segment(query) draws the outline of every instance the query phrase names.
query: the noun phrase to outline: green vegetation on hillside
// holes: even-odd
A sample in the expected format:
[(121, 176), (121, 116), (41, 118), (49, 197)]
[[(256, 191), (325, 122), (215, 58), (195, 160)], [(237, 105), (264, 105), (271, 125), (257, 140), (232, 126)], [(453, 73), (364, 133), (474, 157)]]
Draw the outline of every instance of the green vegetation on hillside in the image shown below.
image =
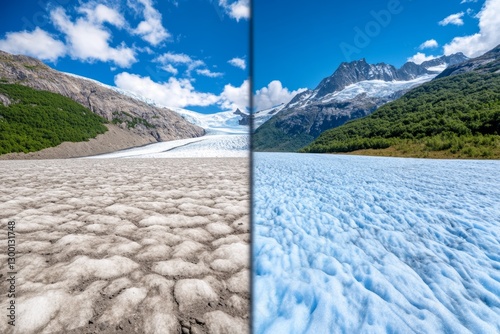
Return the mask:
[(11, 103), (7, 107), (0, 102), (0, 154), (15, 152), (33, 152), (46, 148), (56, 146), (65, 141), (78, 142), (87, 140), (108, 131), (104, 125), (107, 121), (74, 101), (61, 95), (43, 91), (38, 91), (25, 86), (14, 84), (0, 84), (0, 94), (8, 98)]
[(324, 132), (311, 144), (300, 150), (302, 152), (315, 152), (319, 153), (336, 152), (357, 152), (370, 154), (379, 149), (381, 155), (452, 157), (473, 157), (500, 158), (500, 75), (494, 74), (464, 73), (459, 75), (437, 79), (412, 90), (401, 98), (385, 105), (369, 116), (348, 122), (342, 126)]

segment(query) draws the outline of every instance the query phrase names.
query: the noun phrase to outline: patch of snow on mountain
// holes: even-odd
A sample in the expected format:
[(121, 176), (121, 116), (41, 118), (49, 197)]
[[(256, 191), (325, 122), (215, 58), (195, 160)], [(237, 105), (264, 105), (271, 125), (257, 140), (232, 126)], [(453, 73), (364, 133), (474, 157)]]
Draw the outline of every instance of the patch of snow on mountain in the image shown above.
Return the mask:
[(426, 70), (437, 73), (440, 73), (445, 70), (448, 66), (447, 64), (443, 64), (439, 65), (426, 68), (428, 69)]
[(497, 176), (500, 169), (500, 161), (431, 160), (364, 157), (331, 155), (256, 153), (254, 157), (254, 222), (253, 272), (254, 333), (500, 333), (500, 180)]
[(326, 95), (321, 101), (326, 102), (334, 100), (339, 101), (343, 101), (352, 99), (361, 94), (365, 94), (369, 97), (375, 97), (379, 98), (383, 97), (387, 97), (399, 91), (413, 88), (433, 79), (437, 75), (433, 74), (431, 75), (424, 75), (408, 81), (391, 81), (389, 82), (381, 80), (365, 80), (348, 86), (341, 91)]
[(301, 93), (300, 94), (300, 99), (297, 101), (292, 102), (288, 104), (287, 103), (287, 108), (295, 107), (300, 106), (304, 104), (309, 100), (314, 98), (317, 94), (317, 93), (316, 89), (315, 91), (309, 91)]
[(171, 110), (181, 115), (187, 121), (203, 128), (207, 131), (207, 134), (222, 133), (236, 133), (241, 134), (248, 133), (249, 127), (245, 125), (239, 125), (239, 121), (242, 117), (236, 114), (232, 111), (226, 111), (209, 114), (204, 114), (180, 108), (168, 108)]
[(253, 121), (254, 129), (256, 129), (275, 115), (280, 111), (287, 105), (283, 103), (277, 106), (267, 109), (261, 110), (255, 113), (254, 116)]

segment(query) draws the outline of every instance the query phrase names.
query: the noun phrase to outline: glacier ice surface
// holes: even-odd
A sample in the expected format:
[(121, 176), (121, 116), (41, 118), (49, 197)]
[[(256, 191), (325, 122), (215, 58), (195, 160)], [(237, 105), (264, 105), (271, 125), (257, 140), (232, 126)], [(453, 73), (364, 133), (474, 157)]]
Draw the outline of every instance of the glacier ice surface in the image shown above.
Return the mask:
[(254, 219), (253, 276), (254, 333), (500, 333), (500, 178), (500, 161), (402, 159), (333, 155), (255, 153), (254, 161), (253, 215)]

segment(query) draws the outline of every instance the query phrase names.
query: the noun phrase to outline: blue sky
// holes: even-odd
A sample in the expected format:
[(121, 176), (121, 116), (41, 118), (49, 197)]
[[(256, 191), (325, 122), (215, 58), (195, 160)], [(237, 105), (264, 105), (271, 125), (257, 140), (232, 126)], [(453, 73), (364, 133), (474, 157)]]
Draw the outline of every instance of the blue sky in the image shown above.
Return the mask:
[(249, 19), (249, 0), (93, 0), (89, 1), (59, 0), (39, 0), (35, 1), (3, 1), (0, 16), (0, 50), (37, 57), (55, 69), (80, 75), (136, 92), (168, 106), (181, 107), (206, 113), (246, 107), (248, 103)]
[[(138, 93), (167, 106), (180, 107), (207, 113), (249, 107), (249, 0), (36, 0), (27, 7), (26, 2), (3, 1), (0, 16), (0, 49), (13, 53), (27, 54), (39, 58), (56, 69), (88, 77)], [(313, 89), (323, 78), (332, 74), (341, 62), (366, 58), (370, 63), (384, 62), (399, 66), (410, 59), (417, 62), (444, 54), (462, 52), (471, 57), (481, 54), (500, 43), (500, 0), (448, 0), (439, 2), (428, 0), (362, 0), (353, 2), (329, 0), (296, 1), (292, 0), (253, 0), (253, 61), (254, 67), (253, 82), (256, 110), (287, 102), (298, 92), (306, 88)]]
[(461, 51), (471, 57), (479, 55), (500, 44), (500, 0), (450, 0), (442, 1), (420, 0), (379, 0), (345, 1), (323, 0), (298, 1), (284, 0), (253, 0), (254, 24), (254, 87), (257, 109), (262, 109), (288, 100), (302, 88), (314, 89), (321, 80), (334, 72), (341, 62), (365, 58), (370, 63), (385, 62), (399, 67), (410, 59), (418, 62), (437, 56)]

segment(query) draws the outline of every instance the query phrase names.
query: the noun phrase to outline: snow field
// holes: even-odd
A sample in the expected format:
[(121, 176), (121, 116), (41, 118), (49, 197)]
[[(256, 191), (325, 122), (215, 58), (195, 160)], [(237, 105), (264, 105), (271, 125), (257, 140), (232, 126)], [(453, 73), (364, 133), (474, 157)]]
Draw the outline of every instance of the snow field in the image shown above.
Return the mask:
[(101, 155), (89, 157), (84, 159), (121, 158), (218, 158), (249, 158), (249, 134), (210, 134), (201, 137), (150, 144), (142, 147), (138, 147)]
[[(248, 331), (249, 319), (249, 210), (248, 159), (160, 159), (156, 160), (110, 159), (49, 160), (41, 161), (4, 161), (0, 163), (0, 173), (3, 177), (0, 187), (0, 219), (2, 226), (12, 219), (16, 220), (17, 246), (17, 320), (15, 331), (4, 321), (0, 322), (0, 333), (113, 333), (121, 331), (128, 333), (157, 333), (180, 332), (186, 333)], [(0, 242), (6, 245), (6, 233), (1, 233)], [(2, 281), (0, 288), (6, 291), (6, 281)], [(6, 307), (7, 299), (1, 298), (2, 307)]]
[(253, 304), (256, 333), (500, 333), (500, 228), (500, 183), (498, 176), (500, 165), (498, 161), (427, 160), (327, 155), (256, 153), (254, 157), (254, 269)]

